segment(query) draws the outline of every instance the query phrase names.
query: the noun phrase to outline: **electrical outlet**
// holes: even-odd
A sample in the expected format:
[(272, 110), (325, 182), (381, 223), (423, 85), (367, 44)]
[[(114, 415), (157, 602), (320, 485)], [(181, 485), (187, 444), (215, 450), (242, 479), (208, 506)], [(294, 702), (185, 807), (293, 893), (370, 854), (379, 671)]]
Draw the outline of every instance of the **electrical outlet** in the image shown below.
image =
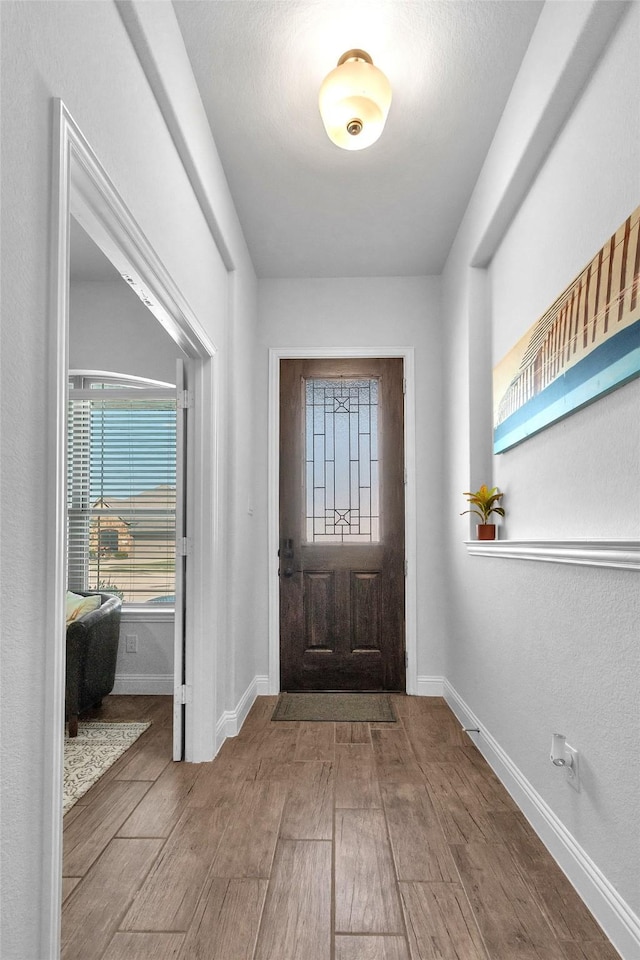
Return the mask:
[(138, 639), (137, 635), (126, 635), (126, 653), (137, 653), (138, 647)]
[[(567, 761), (565, 768), (569, 785), (573, 787), (576, 791), (580, 792), (579, 765), (579, 758), (578, 751), (571, 747), (569, 744), (565, 744), (565, 754)], [(570, 759), (571, 764), (568, 763)]]

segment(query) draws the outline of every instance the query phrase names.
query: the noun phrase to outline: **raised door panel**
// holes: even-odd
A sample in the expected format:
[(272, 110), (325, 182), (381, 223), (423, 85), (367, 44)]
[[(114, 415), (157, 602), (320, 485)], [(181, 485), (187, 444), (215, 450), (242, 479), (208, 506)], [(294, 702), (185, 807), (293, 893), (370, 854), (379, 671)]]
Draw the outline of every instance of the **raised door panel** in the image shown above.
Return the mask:
[(316, 572), (304, 571), (304, 614), (306, 651), (316, 652), (321, 650), (327, 652), (334, 652), (336, 631), (335, 576), (334, 572)]
[(372, 572), (351, 572), (351, 613), (352, 627), (351, 632), (353, 652), (375, 652), (379, 654), (381, 646), (382, 592), (382, 578), (380, 570)]

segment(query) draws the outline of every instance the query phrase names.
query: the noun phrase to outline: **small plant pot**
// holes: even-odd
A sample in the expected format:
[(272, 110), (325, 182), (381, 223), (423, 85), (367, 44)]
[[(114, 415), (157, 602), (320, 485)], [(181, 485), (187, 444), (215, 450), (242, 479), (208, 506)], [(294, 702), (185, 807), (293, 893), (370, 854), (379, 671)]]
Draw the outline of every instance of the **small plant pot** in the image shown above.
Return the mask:
[(496, 540), (496, 524), (477, 524), (476, 527), (478, 540)]

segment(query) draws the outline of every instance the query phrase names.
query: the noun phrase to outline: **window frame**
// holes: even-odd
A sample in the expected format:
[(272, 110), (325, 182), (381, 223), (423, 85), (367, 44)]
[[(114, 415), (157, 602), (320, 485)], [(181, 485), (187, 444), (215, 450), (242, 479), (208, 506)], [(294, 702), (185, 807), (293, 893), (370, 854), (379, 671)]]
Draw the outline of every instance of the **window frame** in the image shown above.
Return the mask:
[[(176, 385), (172, 383), (133, 375), (110, 371), (79, 369), (70, 369), (68, 373), (68, 394), (69, 402), (104, 398), (105, 394), (122, 399), (134, 399), (143, 391), (155, 394), (148, 399), (177, 399)], [(154, 604), (146, 602), (122, 600), (122, 619), (129, 621), (138, 621), (151, 620), (155, 622), (174, 621), (175, 603)], [(87, 508), (90, 500), (89, 485), (89, 475), (87, 469), (86, 478), (81, 478), (72, 485), (73, 492), (80, 491), (78, 509)], [(69, 578), (71, 549), (67, 550), (67, 583)], [(67, 484), (74, 464), (67, 462)], [(87, 533), (86, 562), (88, 566), (89, 546), (89, 534)], [(99, 384), (108, 384), (107, 390), (100, 390), (95, 387)], [(69, 417), (68, 430), (72, 430), (73, 420)], [(69, 435), (66, 449), (68, 458)], [(67, 515), (69, 502), (69, 493), (67, 499)], [(94, 589), (85, 585), (82, 589)], [(84, 583), (89, 579), (85, 574)], [(87, 450), (87, 465), (89, 454)], [(69, 528), (67, 523), (67, 538)]]

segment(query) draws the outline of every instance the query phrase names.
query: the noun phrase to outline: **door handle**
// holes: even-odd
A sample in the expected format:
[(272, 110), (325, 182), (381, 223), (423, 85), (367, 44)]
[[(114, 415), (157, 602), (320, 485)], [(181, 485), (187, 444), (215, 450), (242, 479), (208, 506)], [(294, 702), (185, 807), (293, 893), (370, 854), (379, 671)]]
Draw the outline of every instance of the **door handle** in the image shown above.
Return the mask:
[(282, 572), (282, 576), (286, 578), (292, 577), (294, 573), (293, 563), (292, 562), (294, 558), (293, 539), (288, 538), (283, 541), (283, 545), (279, 553), (285, 562)]

